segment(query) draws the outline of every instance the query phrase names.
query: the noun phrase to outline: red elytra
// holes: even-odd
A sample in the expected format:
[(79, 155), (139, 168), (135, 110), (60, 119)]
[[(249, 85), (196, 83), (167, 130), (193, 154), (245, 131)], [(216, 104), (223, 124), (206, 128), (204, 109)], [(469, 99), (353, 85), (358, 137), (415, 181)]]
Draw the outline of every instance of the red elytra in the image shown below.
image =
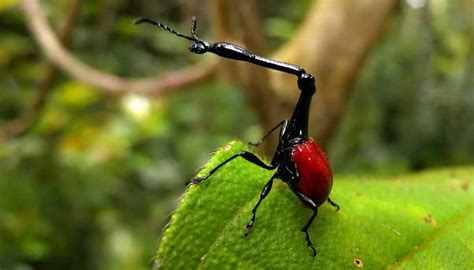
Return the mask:
[(292, 154), (292, 160), (296, 165), (299, 175), (299, 180), (296, 190), (307, 196), (315, 202), (319, 207), (327, 200), (332, 188), (333, 178), (332, 173), (327, 156), (325, 154), (322, 149), (312, 138), (308, 138), (308, 139), (294, 148)]

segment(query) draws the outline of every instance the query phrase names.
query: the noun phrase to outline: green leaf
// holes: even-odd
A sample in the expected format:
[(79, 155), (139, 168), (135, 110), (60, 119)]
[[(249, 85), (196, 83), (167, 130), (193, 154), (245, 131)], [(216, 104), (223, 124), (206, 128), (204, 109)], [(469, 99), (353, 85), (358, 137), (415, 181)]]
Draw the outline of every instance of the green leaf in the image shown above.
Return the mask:
[[(312, 214), (296, 197), (282, 181), (276, 181), (269, 195), (259, 207), (254, 229), (248, 236), (244, 237), (244, 228), (251, 216), (251, 211), (258, 199), (262, 188), (273, 173), (237, 158), (223, 167), (214, 175), (205, 181), (189, 187), (163, 235), (160, 246), (155, 256), (155, 262), (164, 269), (348, 269), (360, 267), (368, 269), (474, 269), (474, 215), (473, 184), (474, 168), (443, 169), (402, 176), (392, 179), (380, 179), (369, 177), (336, 177), (331, 198), (342, 207), (338, 213), (329, 204), (323, 204), (309, 232), (319, 254), (312, 258), (301, 229)], [(205, 173), (230, 156), (248, 147), (240, 142), (233, 142), (218, 150), (205, 167), (201, 173)]]

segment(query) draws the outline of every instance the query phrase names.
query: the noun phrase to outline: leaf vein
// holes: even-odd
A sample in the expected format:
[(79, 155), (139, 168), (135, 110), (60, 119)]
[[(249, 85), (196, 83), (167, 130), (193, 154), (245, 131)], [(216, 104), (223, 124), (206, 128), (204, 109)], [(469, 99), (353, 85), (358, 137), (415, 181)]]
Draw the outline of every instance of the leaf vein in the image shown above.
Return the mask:
[(418, 253), (423, 251), (435, 240), (441, 235), (448, 232), (448, 228), (454, 226), (466, 218), (474, 212), (474, 208), (468, 207), (465, 211), (458, 216), (451, 220), (444, 226), (440, 228), (434, 232), (429, 236), (422, 241), (420, 245), (416, 248), (411, 249), (408, 253), (393, 263), (387, 266), (386, 270), (394, 269), (401, 265), (404, 262), (410, 259)]

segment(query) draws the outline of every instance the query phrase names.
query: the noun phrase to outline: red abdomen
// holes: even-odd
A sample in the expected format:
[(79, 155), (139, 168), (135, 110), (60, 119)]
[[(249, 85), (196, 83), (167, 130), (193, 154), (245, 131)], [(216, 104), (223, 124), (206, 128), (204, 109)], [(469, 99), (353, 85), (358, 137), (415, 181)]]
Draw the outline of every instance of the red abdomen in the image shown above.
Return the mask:
[(294, 148), (292, 154), (292, 160), (296, 165), (299, 175), (299, 181), (296, 190), (312, 199), (318, 206), (323, 204), (327, 199), (332, 188), (332, 173), (328, 159), (319, 145), (311, 138), (310, 138), (305, 141)]

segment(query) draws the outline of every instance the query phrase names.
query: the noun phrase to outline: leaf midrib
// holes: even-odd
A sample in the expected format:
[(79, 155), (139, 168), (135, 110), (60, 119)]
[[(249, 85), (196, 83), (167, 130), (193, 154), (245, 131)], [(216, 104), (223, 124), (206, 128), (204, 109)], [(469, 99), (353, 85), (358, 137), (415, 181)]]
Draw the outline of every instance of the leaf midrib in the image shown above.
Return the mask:
[(445, 233), (449, 232), (449, 228), (458, 224), (469, 216), (474, 213), (474, 207), (469, 207), (459, 215), (449, 221), (444, 225), (427, 237), (423, 239), (420, 245), (416, 245), (417, 248), (414, 248), (415, 246), (406, 254), (402, 257), (386, 267), (387, 270), (395, 269), (405, 262), (410, 260), (412, 257), (428, 248), (433, 241), (437, 240), (439, 236)]

